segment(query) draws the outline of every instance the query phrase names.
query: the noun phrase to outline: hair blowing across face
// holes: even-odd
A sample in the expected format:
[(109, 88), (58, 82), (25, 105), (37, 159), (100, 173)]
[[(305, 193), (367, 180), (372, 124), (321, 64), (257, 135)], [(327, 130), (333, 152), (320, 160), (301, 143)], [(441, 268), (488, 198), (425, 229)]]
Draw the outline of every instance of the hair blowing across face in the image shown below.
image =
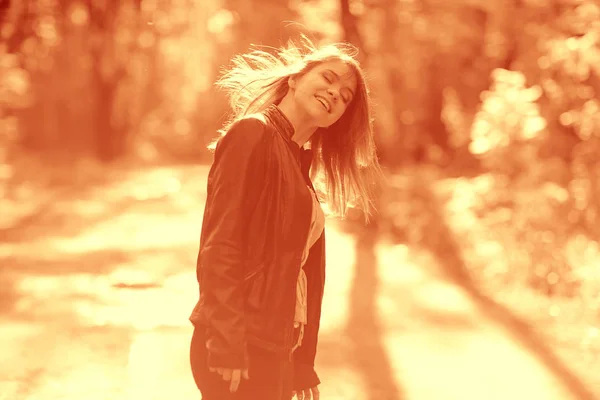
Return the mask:
[[(231, 68), (225, 71), (216, 84), (227, 93), (232, 110), (231, 118), (219, 132), (224, 135), (231, 124), (245, 116), (263, 111), (272, 104), (278, 104), (289, 90), (288, 81), (290, 76), (300, 77), (321, 63), (331, 60), (341, 60), (350, 66), (357, 79), (357, 86), (355, 95), (340, 119), (328, 128), (318, 128), (309, 141), (314, 154), (312, 169), (311, 173), (316, 186), (332, 212), (343, 218), (351, 206), (363, 210), (366, 220), (374, 210), (374, 192), (382, 177), (375, 146), (369, 92), (364, 73), (355, 57), (359, 51), (353, 46), (346, 43), (336, 43), (317, 47), (304, 35), (299, 42), (290, 41), (286, 47), (275, 49), (273, 53), (257, 49), (233, 58)], [(208, 147), (214, 149), (216, 141)]]

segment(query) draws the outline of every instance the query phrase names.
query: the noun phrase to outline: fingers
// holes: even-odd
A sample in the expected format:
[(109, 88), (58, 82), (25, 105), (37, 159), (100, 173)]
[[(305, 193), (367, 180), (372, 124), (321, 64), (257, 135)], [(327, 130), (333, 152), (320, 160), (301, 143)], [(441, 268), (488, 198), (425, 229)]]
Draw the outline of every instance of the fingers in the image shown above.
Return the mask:
[(305, 389), (297, 392), (296, 395), (298, 400), (311, 400), (311, 390), (309, 389)]
[(239, 386), (241, 379), (241, 374), (242, 376), (241, 370), (237, 369), (233, 370), (234, 371), (229, 370), (230, 374), (229, 376), (230, 380), (230, 392), (232, 393), (236, 392)]
[(317, 385), (315, 387), (311, 389), (313, 397), (313, 400), (319, 400), (320, 398), (320, 392)]
[(226, 369), (225, 368), (221, 368), (209, 367), (210, 372), (215, 372), (219, 374), (219, 375), (223, 375)]
[(293, 391), (292, 394), (292, 399), (295, 395), (297, 399), (298, 400), (319, 400), (320, 398), (320, 394), (319, 390), (317, 386), (314, 387), (309, 389), (300, 390), (299, 392)]
[(223, 380), (230, 382), (229, 388), (232, 393), (237, 391), (242, 377), (245, 379), (249, 379), (249, 374), (248, 369), (241, 370), (239, 369), (219, 368), (209, 367), (210, 372), (215, 372), (219, 374)]
[(234, 374), (235, 370), (227, 369), (222, 369), (222, 370), (218, 372), (221, 374), (223, 380), (230, 381), (232, 380), (233, 372)]

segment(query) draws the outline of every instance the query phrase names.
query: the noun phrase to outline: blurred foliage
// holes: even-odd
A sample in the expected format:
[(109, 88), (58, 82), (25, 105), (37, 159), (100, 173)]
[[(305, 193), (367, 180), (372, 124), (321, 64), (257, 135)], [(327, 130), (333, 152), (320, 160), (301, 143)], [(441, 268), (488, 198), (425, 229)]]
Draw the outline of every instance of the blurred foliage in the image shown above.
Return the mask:
[[(405, 173), (415, 166), (437, 169), (440, 186), (450, 178), (453, 194), (446, 205), (450, 220), (458, 208), (461, 213), (455, 225), (456, 234), (484, 235), (467, 222), (472, 218), (485, 226), (490, 237), (462, 249), (468, 254), (489, 260), (481, 270), (472, 261), (472, 272), (483, 279), (531, 289), (554, 298), (586, 297), (586, 304), (600, 304), (600, 278), (593, 266), (599, 263), (600, 220), (600, 5), (594, 0), (201, 0), (118, 0), (12, 0), (0, 12), (0, 182), (39, 178), (39, 168), (22, 161), (26, 157), (81, 167), (81, 160), (163, 162), (207, 162), (211, 158), (204, 148), (226, 117), (226, 98), (211, 85), (233, 54), (247, 50), (250, 44), (276, 46), (302, 31), (318, 41), (348, 40), (361, 47), (360, 59), (367, 71), (376, 105), (376, 131), (382, 160), (391, 172)], [(406, 190), (387, 200), (384, 208), (403, 229), (405, 238), (423, 237), (410, 232), (444, 221), (428, 219), (431, 201), (419, 203), (419, 195)], [(408, 196), (416, 213), (397, 206)], [(7, 185), (2, 185), (3, 196), (14, 195)]]

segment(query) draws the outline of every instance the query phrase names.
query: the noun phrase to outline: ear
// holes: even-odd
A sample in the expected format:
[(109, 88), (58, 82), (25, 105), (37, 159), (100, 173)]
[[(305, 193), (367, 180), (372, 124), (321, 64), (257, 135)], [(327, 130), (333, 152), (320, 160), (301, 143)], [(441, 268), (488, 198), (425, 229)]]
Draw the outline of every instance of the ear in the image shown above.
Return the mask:
[(294, 76), (290, 76), (288, 79), (288, 85), (290, 89), (295, 89), (296, 85), (296, 80)]

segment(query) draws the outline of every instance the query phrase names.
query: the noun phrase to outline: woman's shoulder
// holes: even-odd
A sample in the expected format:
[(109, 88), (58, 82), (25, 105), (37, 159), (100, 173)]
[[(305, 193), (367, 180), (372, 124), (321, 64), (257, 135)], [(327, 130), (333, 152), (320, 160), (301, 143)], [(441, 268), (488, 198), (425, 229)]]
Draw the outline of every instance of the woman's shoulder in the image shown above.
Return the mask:
[(267, 125), (265, 115), (258, 113), (245, 116), (232, 123), (229, 129), (228, 128), (228, 132), (235, 130), (239, 131), (242, 130), (247, 130), (257, 132), (264, 132)]
[(226, 143), (237, 143), (238, 145), (252, 147), (261, 143), (265, 143), (271, 136), (265, 119), (261, 114), (251, 114), (243, 117), (233, 122), (222, 137), (220, 141)]
[(265, 115), (263, 114), (265, 113), (254, 113), (248, 115), (241, 119), (244, 120), (250, 120), (259, 121), (262, 125), (266, 127), (267, 125), (267, 120)]

